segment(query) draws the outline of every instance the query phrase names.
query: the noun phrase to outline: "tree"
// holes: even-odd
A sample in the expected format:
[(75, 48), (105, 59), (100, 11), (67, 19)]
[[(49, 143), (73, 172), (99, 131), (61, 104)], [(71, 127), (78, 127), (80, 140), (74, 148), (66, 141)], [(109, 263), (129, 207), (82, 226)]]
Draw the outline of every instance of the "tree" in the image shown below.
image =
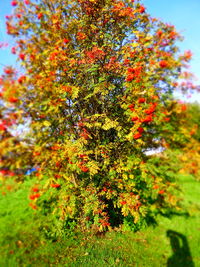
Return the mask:
[[(173, 26), (165, 24), (149, 15), (140, 1), (126, 0), (122, 1), (100, 0), (43, 0), (37, 1), (11, 1), (15, 8), (14, 15), (7, 16), (7, 31), (16, 38), (16, 45), (11, 51), (19, 56), (24, 73), (16, 81), (17, 85), (14, 104), (23, 112), (22, 117), (30, 120), (31, 136), (34, 140), (33, 156), (35, 164), (41, 166), (37, 176), (43, 185), (41, 192), (35, 199), (39, 207), (65, 221), (74, 220), (83, 225), (92, 225), (101, 231), (111, 226), (121, 224), (124, 220), (137, 222), (160, 209), (175, 205), (171, 201), (173, 189), (170, 176), (155, 169), (144, 152), (162, 144), (161, 125), (169, 123), (166, 114), (166, 103), (171, 98), (175, 83), (180, 74), (182, 66), (189, 61), (191, 55), (188, 51), (183, 55), (178, 55), (178, 48), (175, 43), (180, 37)], [(8, 101), (12, 87), (3, 101)]]
[(181, 173), (182, 172), (188, 174), (192, 174), (195, 178), (199, 180), (200, 160), (200, 130), (199, 126), (200, 126), (199, 114), (200, 108), (199, 104), (195, 103), (191, 104), (182, 104), (182, 108), (184, 108), (185, 112), (182, 127), (182, 135), (184, 134), (186, 138), (186, 141), (182, 146), (180, 150), (180, 158), (182, 165)]
[(31, 145), (30, 139), (28, 139), (24, 136), (20, 136), (19, 131), (19, 126), (26, 125), (22, 117), (23, 111), (17, 106), (15, 104), (18, 100), (15, 96), (15, 94), (18, 89), (18, 81), (15, 81), (14, 72), (13, 68), (5, 68), (5, 74), (1, 76), (0, 84), (1, 88), (0, 98), (1, 96), (0, 105), (0, 167), (2, 175), (6, 175), (14, 176), (15, 174), (22, 175), (27, 167), (29, 167), (33, 164), (30, 157)]

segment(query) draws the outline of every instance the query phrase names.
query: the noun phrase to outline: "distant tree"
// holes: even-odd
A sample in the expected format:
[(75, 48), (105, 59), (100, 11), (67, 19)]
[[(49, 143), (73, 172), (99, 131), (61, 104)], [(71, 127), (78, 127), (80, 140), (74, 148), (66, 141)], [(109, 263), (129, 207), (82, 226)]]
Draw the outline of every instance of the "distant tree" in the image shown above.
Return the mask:
[(182, 163), (182, 167), (181, 171), (184, 173), (188, 173), (194, 175), (196, 179), (200, 180), (200, 107), (198, 103), (194, 103), (192, 104), (184, 104), (183, 103), (182, 108), (184, 108), (184, 118), (182, 122), (183, 122), (180, 128), (181, 130), (182, 128), (181, 134), (185, 136), (186, 141), (184, 143), (181, 147), (180, 152), (180, 158)]
[(25, 169), (33, 164), (30, 157), (31, 153), (31, 147), (34, 147), (31, 144), (31, 140), (25, 137), (18, 134), (20, 124), (21, 124), (21, 128), (25, 128), (25, 122), (22, 117), (23, 110), (22, 110), (15, 104), (18, 100), (15, 95), (15, 93), (17, 90), (18, 82), (16, 82), (14, 76), (13, 78), (14, 73), (11, 68), (6, 68), (5, 73), (1, 78), (0, 83), (1, 87), (0, 114), (0, 169), (2, 175), (9, 175), (13, 176), (17, 174), (23, 174)]

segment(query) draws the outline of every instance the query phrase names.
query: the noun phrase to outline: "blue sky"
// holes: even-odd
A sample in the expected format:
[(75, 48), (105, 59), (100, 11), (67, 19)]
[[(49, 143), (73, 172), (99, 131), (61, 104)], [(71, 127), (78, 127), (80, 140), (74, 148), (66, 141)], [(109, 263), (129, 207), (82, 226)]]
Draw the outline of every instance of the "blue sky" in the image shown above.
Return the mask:
[[(7, 0), (0, 0), (0, 43), (3, 42), (8, 42), (9, 44), (9, 48), (6, 48), (0, 49), (0, 64), (1, 64), (6, 65), (15, 65), (15, 58), (10, 52), (10, 47), (14, 44), (13, 39), (6, 35), (5, 22), (5, 15), (7, 15), (11, 14), (12, 10), (11, 4), (10, 6), (11, 1)], [(3, 66), (1, 65), (0, 66), (0, 71), (2, 70)]]
[[(143, 0), (142, 2), (146, 6), (148, 14), (149, 13), (154, 17), (162, 19), (163, 21), (174, 25), (179, 33), (181, 33), (184, 37), (184, 41), (181, 43), (178, 44), (182, 51), (187, 50), (191, 50), (193, 53), (193, 59), (191, 62), (191, 69), (198, 79), (197, 84), (200, 84), (200, 24), (200, 0)], [(0, 42), (8, 42), (10, 47), (14, 44), (12, 39), (6, 35), (5, 25), (5, 15), (11, 14), (12, 10), (9, 0), (0, 0)], [(10, 53), (10, 48), (9, 48), (0, 49), (0, 64), (6, 65), (16, 65), (15, 61), (15, 57)], [(200, 102), (200, 97), (195, 93), (191, 100), (195, 100), (198, 98)], [(4, 66), (0, 65), (0, 72), (3, 67)]]

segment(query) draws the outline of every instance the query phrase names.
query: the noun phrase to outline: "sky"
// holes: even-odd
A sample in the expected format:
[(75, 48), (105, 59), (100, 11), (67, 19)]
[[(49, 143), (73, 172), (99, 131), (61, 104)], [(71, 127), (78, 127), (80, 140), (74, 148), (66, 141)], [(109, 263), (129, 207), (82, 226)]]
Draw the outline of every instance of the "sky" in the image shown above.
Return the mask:
[(0, 0), (0, 45), (3, 41), (5, 43), (9, 43), (9, 47), (0, 49), (0, 72), (2, 69), (4, 64), (5, 65), (16, 65), (15, 62), (16, 61), (14, 56), (11, 54), (10, 49), (14, 44), (14, 43), (11, 37), (9, 36), (7, 36), (5, 26), (5, 16), (11, 14), (12, 11), (11, 2), (10, 0)]
[[(146, 8), (146, 11), (154, 17), (159, 18), (163, 21), (170, 24), (174, 25), (177, 31), (184, 37), (184, 41), (178, 44), (181, 50), (182, 51), (191, 50), (193, 54), (193, 58), (190, 64), (191, 66), (191, 70), (195, 75), (197, 80), (195, 82), (196, 84), (200, 84), (200, 23), (200, 0), (143, 0), (142, 2)], [(6, 35), (5, 24), (5, 15), (12, 13), (12, 8), (10, 4), (11, 0), (0, 0), (0, 43), (5, 42), (9, 43), (9, 47), (0, 49), (0, 73), (4, 65), (11, 65), (16, 66), (15, 57), (10, 53), (10, 49), (14, 44), (13, 39)], [(183, 100), (189, 101), (193, 101), (198, 100), (200, 103), (200, 94), (194, 94), (191, 98), (186, 98)]]

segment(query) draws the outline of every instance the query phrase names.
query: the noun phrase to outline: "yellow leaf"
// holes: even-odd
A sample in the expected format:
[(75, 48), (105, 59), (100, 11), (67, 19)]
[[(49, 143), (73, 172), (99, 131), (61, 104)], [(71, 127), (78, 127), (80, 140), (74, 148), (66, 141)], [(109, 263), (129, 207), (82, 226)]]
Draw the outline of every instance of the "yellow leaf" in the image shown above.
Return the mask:
[(118, 122), (110, 120), (111, 119), (107, 118), (105, 120), (105, 124), (101, 127), (105, 130), (108, 130), (112, 128), (116, 128), (118, 126)]
[(91, 176), (92, 175), (93, 175), (97, 173), (98, 173), (99, 168), (95, 162), (89, 162), (88, 164)]
[(125, 180), (129, 179), (128, 178), (127, 174), (123, 174), (122, 176), (124, 179)]
[(138, 47), (139, 45), (139, 43), (132, 43), (132, 47)]
[(43, 124), (44, 126), (48, 127), (52, 124), (48, 121), (44, 121)]

